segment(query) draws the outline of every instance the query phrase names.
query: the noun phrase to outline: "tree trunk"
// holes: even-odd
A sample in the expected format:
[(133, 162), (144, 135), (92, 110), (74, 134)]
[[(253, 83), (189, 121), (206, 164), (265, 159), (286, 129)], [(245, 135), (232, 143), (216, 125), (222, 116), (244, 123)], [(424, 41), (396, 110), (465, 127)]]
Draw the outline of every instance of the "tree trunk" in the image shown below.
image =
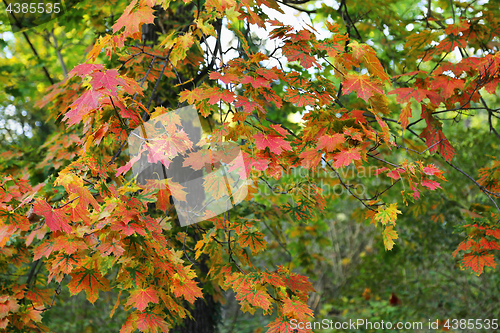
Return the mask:
[[(186, 318), (183, 323), (170, 331), (174, 333), (214, 333), (218, 332), (218, 324), (221, 318), (221, 304), (214, 301), (212, 295), (204, 292), (204, 299), (199, 299), (195, 300), (194, 307), (189, 311), (194, 319)], [(200, 257), (199, 267), (203, 275), (208, 274), (208, 268), (204, 262), (202, 257)], [(189, 309), (191, 305), (187, 302), (185, 302), (184, 306)], [(199, 279), (198, 282), (200, 284)]]

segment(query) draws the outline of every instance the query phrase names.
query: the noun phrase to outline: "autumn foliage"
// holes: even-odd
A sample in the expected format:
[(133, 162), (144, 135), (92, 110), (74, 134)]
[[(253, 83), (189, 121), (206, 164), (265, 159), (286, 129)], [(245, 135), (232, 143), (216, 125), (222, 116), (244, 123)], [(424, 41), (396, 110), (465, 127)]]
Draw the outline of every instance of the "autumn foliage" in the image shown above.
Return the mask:
[[(475, 108), (486, 114), (493, 138), (500, 139), (495, 126), (500, 110), (488, 105), (483, 96), (496, 93), (500, 78), (500, 58), (497, 41), (500, 36), (500, 19), (486, 9), (478, 15), (454, 17), (452, 24), (429, 16), (420, 22), (418, 32), (405, 31), (405, 64), (395, 64), (378, 56), (378, 51), (359, 37), (371, 29), (351, 21), (323, 19), (322, 26), (330, 36), (322, 39), (313, 26), (296, 27), (268, 18), (258, 7), (283, 11), (275, 0), (208, 0), (204, 2), (178, 1), (132, 0), (106, 33), (97, 38), (86, 54), (85, 61), (71, 69), (63, 80), (51, 86), (37, 102), (37, 107), (48, 109), (59, 128), (43, 146), (46, 152), (35, 168), (55, 168), (52, 176), (39, 184), (31, 183), (28, 168), (3, 169), (0, 180), (0, 253), (2, 268), (11, 266), (28, 274), (28, 280), (9, 279), (0, 289), (0, 328), (7, 332), (49, 331), (41, 321), (44, 310), (49, 310), (56, 292), (34, 278), (35, 267), (42, 264), (47, 270), (46, 284), (54, 281), (74, 294), (85, 292), (88, 302), (98, 302), (100, 291), (120, 290), (111, 317), (119, 306), (131, 311), (120, 332), (166, 332), (190, 316), (189, 305), (206, 296), (222, 301), (224, 290), (233, 290), (242, 311), (274, 316), (267, 332), (291, 332), (289, 320), (310, 321), (315, 316), (307, 301), (314, 288), (310, 280), (285, 262), (276, 268), (266, 267), (257, 258), (266, 254), (269, 240), (263, 232), (263, 222), (251, 214), (261, 186), (269, 186), (296, 168), (333, 173), (347, 193), (346, 197), (359, 203), (358, 216), (374, 225), (388, 251), (398, 246), (398, 221), (402, 208), (420, 201), (428, 192), (441, 191), (450, 171), (462, 174), (464, 183), (478, 188), (486, 199), (479, 209), (464, 210), (464, 222), (458, 231), (466, 236), (452, 255), (460, 259), (460, 265), (478, 274), (496, 266), (495, 256), (500, 248), (499, 210), (500, 186), (500, 162), (492, 155), (492, 162), (469, 174), (453, 163), (457, 150), (447, 137), (442, 113), (457, 116)], [(186, 228), (180, 228), (169, 196), (173, 194), (185, 198), (183, 188), (159, 189), (134, 181), (131, 169), (134, 162), (125, 155), (129, 133), (151, 119), (186, 105), (194, 105), (213, 133), (208, 140), (237, 142), (242, 150), (245, 169), (249, 171), (248, 194), (242, 207)], [(294, 199), (257, 208), (304, 223), (324, 210), (328, 199), (310, 175), (282, 190)], [(339, 171), (351, 166), (358, 168), (376, 166), (376, 176), (389, 186), (360, 196), (343, 178)], [(277, 50), (256, 49), (241, 32), (246, 23), (265, 29)], [(143, 42), (143, 26), (158, 23), (158, 12), (177, 23), (168, 26), (156, 45)], [(269, 116), (271, 110), (293, 110), (304, 111), (302, 127), (291, 127)], [(225, 44), (220, 42), (223, 23), (237, 40), (236, 57), (225, 56)], [(174, 11), (188, 5), (190, 16), (185, 22), (176, 18)], [(201, 169), (204, 157), (193, 155), (186, 165)], [(165, 158), (160, 151), (150, 151), (150, 161), (157, 163)], [(404, 184), (404, 190), (392, 196), (385, 196), (395, 184)], [(447, 57), (455, 51), (463, 55), (459, 61)], [(203, 261), (209, 272), (202, 272), (196, 263)], [(217, 41), (211, 52), (206, 39)], [(466, 54), (469, 46), (483, 52)], [(15, 152), (6, 152), (2, 157), (11, 158)], [(181, 137), (172, 145), (187, 143)], [(160, 90), (167, 81), (169, 92)]]

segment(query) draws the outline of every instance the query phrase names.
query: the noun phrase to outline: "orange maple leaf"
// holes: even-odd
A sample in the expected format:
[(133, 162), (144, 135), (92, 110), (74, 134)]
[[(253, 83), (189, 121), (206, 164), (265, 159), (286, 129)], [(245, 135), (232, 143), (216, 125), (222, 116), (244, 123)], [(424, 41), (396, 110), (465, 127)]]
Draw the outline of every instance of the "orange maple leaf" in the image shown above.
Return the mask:
[(243, 247), (249, 246), (251, 250), (254, 254), (264, 250), (267, 243), (265, 239), (264, 240), (264, 236), (265, 235), (260, 232), (254, 232), (246, 231), (241, 234), (239, 240), (238, 238), (238, 243)]
[(238, 96), (237, 98), (237, 102), (234, 103), (235, 107), (241, 107), (243, 108), (243, 112), (250, 114), (252, 114), (253, 110), (257, 107), (261, 112), (266, 113), (265, 109), (264, 109), (260, 103), (250, 101), (247, 97), (242, 96)]
[(186, 101), (190, 104), (192, 104), (196, 101), (199, 101), (204, 99), (206, 95), (205, 88), (199, 87), (197, 87), (191, 90), (185, 90), (179, 93), (180, 99), (179, 97), (180, 102), (182, 102)]
[(402, 109), (401, 113), (399, 117), (399, 121), (401, 122), (401, 127), (405, 130), (409, 123), (409, 119), (413, 116), (412, 115), (411, 103), (406, 103), (404, 107)]
[(303, 41), (292, 43), (288, 41), (282, 48), (283, 55), (285, 55), (290, 62), (298, 60), (303, 67), (307, 69), (315, 65), (321, 69), (320, 65), (312, 55), (311, 57), (311, 49), (309, 45), (308, 41)]
[(48, 258), (52, 252), (54, 248), (54, 240), (45, 240), (45, 241), (37, 246), (34, 250), (34, 259), (35, 261), (39, 259), (43, 256), (47, 257)]
[(242, 301), (246, 301), (253, 306), (259, 307), (267, 311), (271, 305), (270, 300), (270, 296), (263, 290), (256, 289), (246, 285), (235, 290), (237, 293), (236, 299), (241, 302)]
[(85, 267), (82, 267), (71, 273), (71, 281), (67, 284), (71, 294), (74, 295), (78, 293), (82, 290), (85, 290), (87, 298), (93, 304), (97, 299), (99, 290), (107, 291), (110, 290), (109, 281), (98, 271), (94, 268), (90, 269)]
[(146, 5), (141, 4), (137, 5), (138, 0), (133, 0), (126, 8), (122, 15), (112, 27), (114, 33), (125, 27), (123, 34), (124, 38), (130, 37), (134, 38), (141, 33), (140, 29), (143, 23), (153, 23), (155, 18), (154, 14), (154, 10), (150, 7)]
[(375, 51), (372, 47), (367, 44), (360, 44), (354, 40), (348, 44), (352, 51), (353, 57), (356, 61), (364, 63), (367, 68), (372, 74), (378, 78), (383, 82), (390, 82), (390, 79), (380, 62), (376, 55)]
[(301, 166), (302, 166), (309, 169), (310, 168), (317, 166), (321, 160), (322, 156), (322, 153), (316, 149), (309, 149), (304, 151), (298, 156), (303, 159), (301, 162)]
[(454, 94), (454, 90), (457, 89), (462, 90), (465, 85), (465, 80), (453, 78), (446, 75), (439, 75), (432, 81), (430, 85), (432, 89), (441, 89), (441, 95), (445, 98), (450, 98)]
[(281, 317), (277, 317), (274, 321), (266, 326), (270, 328), (269, 329), (266, 333), (306, 333), (313, 332), (309, 329), (305, 328), (307, 326), (303, 323), (300, 325), (298, 325), (298, 321), (296, 326), (295, 324), (293, 329), (289, 318), (283, 317), (279, 316)]
[(1, 295), (0, 298), (0, 317), (4, 317), (7, 316), (8, 312), (17, 312), (20, 306), (19, 305), (16, 300), (11, 297), (13, 296), (5, 295)]
[(173, 279), (173, 282), (171, 286), (171, 289), (176, 297), (183, 296), (189, 303), (193, 304), (196, 298), (202, 298), (203, 296), (201, 289), (197, 285), (197, 283), (193, 280), (188, 279), (182, 282), (180, 279)]
[(312, 105), (316, 104), (315, 96), (309, 93), (304, 93), (296, 89), (288, 89), (285, 95), (285, 100), (290, 102), (296, 104), (296, 106), (301, 107), (308, 105)]
[(143, 311), (147, 307), (149, 303), (158, 303), (159, 299), (156, 290), (151, 287), (145, 289), (141, 288), (136, 290), (132, 292), (130, 297), (125, 305), (130, 305), (135, 304), (135, 306), (139, 311)]
[(164, 332), (168, 332), (169, 330), (167, 323), (164, 321), (163, 316), (157, 313), (153, 312), (142, 313), (137, 315), (136, 321), (137, 327), (141, 332), (147, 331), (153, 333), (159, 332), (163, 333)]
[(496, 264), (494, 257), (494, 255), (486, 252), (482, 252), (478, 253), (471, 253), (465, 254), (462, 263), (462, 268), (469, 268), (475, 272), (479, 276), (483, 271), (484, 267), (488, 267), (495, 268)]
[(285, 298), (283, 302), (283, 311), (285, 315), (293, 317), (299, 319), (300, 321), (304, 321), (308, 319), (308, 317), (314, 317), (312, 310), (308, 306), (308, 305), (303, 302), (299, 300), (293, 300), (289, 298)]
[(358, 97), (366, 101), (372, 96), (375, 94), (373, 93), (383, 94), (383, 90), (381, 89), (380, 85), (371, 81), (369, 75), (359, 75), (347, 74), (343, 83), (344, 94), (346, 95), (352, 93), (350, 92), (356, 91)]

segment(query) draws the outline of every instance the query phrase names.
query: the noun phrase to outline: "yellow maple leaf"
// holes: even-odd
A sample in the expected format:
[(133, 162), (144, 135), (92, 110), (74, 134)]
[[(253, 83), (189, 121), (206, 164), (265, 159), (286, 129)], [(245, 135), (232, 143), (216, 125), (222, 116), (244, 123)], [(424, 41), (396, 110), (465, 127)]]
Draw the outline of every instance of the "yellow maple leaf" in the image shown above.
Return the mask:
[(394, 225), (397, 218), (397, 214), (401, 214), (401, 211), (397, 210), (397, 203), (393, 203), (386, 208), (385, 209), (380, 206), (378, 208), (378, 212), (374, 215), (375, 220), (380, 222), (384, 225), (388, 225), (386, 224), (391, 223)]
[(394, 239), (397, 239), (398, 237), (396, 230), (393, 230), (393, 226), (387, 226), (383, 232), (383, 237), (384, 245), (386, 250), (392, 250), (394, 244)]

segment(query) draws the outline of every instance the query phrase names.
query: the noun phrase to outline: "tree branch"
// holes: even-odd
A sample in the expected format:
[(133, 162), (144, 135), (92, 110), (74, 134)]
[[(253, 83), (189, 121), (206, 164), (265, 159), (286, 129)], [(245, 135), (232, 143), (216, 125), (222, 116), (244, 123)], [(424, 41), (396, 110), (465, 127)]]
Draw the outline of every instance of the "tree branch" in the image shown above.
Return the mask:
[(54, 46), (56, 53), (57, 56), (61, 66), (61, 68), (63, 72), (64, 77), (67, 77), (67, 69), (61, 54), (57, 41), (56, 37), (54, 33), (54, 29), (52, 29), (50, 33), (51, 36), (54, 42)]

